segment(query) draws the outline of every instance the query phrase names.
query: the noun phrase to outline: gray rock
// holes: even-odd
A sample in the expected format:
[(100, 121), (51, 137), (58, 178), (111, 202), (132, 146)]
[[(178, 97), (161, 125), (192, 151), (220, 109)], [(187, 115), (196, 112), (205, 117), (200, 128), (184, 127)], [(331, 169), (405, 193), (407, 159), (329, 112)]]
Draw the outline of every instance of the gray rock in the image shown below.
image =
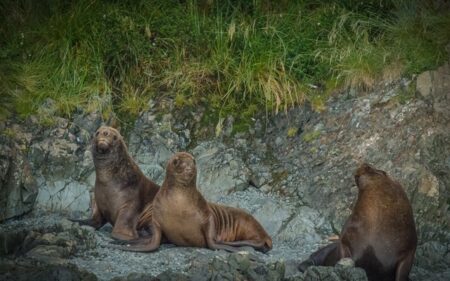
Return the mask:
[(67, 180), (59, 180), (54, 182), (50, 181), (45, 185), (41, 186), (37, 200), (38, 206), (52, 211), (64, 211), (88, 213), (90, 206), (90, 197), (89, 190), (92, 188), (86, 184), (80, 182)]
[(34, 177), (31, 170), (30, 164), (27, 160), (24, 149), (12, 139), (4, 136), (0, 136), (0, 217), (0, 221), (22, 215), (27, 212), (31, 211), (34, 206), (36, 197), (38, 193), (38, 188)]
[(62, 280), (73, 281), (94, 281), (98, 280), (94, 274), (87, 272), (69, 264), (59, 265), (31, 264), (24, 262), (18, 261), (0, 260), (0, 281), (12, 280), (16, 281), (39, 280), (58, 281)]
[(366, 274), (363, 269), (359, 268), (351, 267), (317, 267), (313, 266), (308, 268), (304, 274), (303, 279), (298, 280), (309, 281), (331, 280), (334, 281), (364, 281), (368, 280)]
[(447, 121), (450, 120), (450, 114), (449, 110), (450, 104), (450, 64), (446, 62), (446, 64), (433, 71), (428, 71), (421, 74), (417, 77), (417, 89), (423, 97), (431, 102), (434, 110), (441, 118), (445, 118)]
[[(419, 244), (411, 276), (412, 280), (447, 280), (449, 275), (450, 210), (449, 205), (450, 167), (449, 64), (419, 76), (417, 81), (404, 79), (383, 85), (369, 93), (359, 93), (355, 89), (331, 99), (323, 113), (315, 113), (307, 106), (300, 106), (282, 114), (257, 118), (249, 133), (232, 134), (233, 119), (224, 120), (219, 137), (215, 138), (216, 123), (206, 127), (201, 121), (205, 109), (175, 111), (171, 100), (160, 101), (161, 111), (152, 103), (149, 110), (141, 115), (132, 128), (124, 133), (131, 154), (146, 175), (158, 183), (163, 183), (167, 158), (177, 151), (190, 151), (197, 159), (199, 189), (208, 200), (244, 209), (253, 215), (273, 237), (274, 249), (265, 255), (249, 250), (249, 254), (257, 261), (224, 252), (164, 245), (155, 253), (129, 253), (109, 248), (111, 225), (96, 231), (89, 227), (79, 227), (67, 221), (46, 217), (54, 223), (46, 230), (35, 226), (48, 224), (38, 215), (31, 220), (8, 221), (0, 226), (1, 253), (8, 255), (24, 252), (22, 257), (28, 261), (44, 260), (48, 263), (68, 262), (93, 273), (101, 280), (137, 280), (141, 279), (188, 280), (222, 279), (253, 280), (280, 280), (283, 276), (289, 280), (365, 280), (360, 269), (351, 267), (313, 268), (304, 276), (295, 269), (297, 264), (315, 250), (328, 242), (326, 237), (339, 233), (351, 210), (357, 191), (352, 174), (360, 162), (368, 162), (385, 171), (403, 185), (412, 203), (419, 235)], [(95, 178), (89, 147), (90, 136), (100, 120), (98, 116), (78, 112), (72, 120), (57, 118), (54, 126), (42, 128), (33, 117), (24, 124), (13, 122), (0, 128), (13, 128), (7, 132), (19, 136), (0, 139), (1, 205), (20, 214), (32, 208), (35, 196), (33, 181), (39, 190), (35, 212), (48, 211), (55, 213), (70, 212), (88, 216), (89, 200)], [(420, 96), (414, 96), (415, 85)]]
[(200, 190), (206, 199), (214, 202), (218, 200), (221, 195), (230, 193), (233, 191), (237, 191), (245, 189), (248, 187), (250, 173), (242, 160), (238, 155), (238, 152), (233, 149), (224, 147), (224, 144), (212, 141), (204, 143), (201, 145), (194, 148), (193, 153), (196, 159), (198, 175), (198, 179), (197, 183)]

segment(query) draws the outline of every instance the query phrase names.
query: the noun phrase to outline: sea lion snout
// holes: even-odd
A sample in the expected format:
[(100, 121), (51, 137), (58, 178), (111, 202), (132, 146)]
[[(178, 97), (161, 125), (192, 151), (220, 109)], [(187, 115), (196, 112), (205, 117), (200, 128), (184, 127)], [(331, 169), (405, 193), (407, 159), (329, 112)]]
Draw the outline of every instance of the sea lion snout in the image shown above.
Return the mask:
[(377, 169), (370, 165), (366, 163), (363, 163), (355, 172), (354, 177), (356, 185), (360, 188), (364, 188), (364, 186), (368, 185), (372, 185), (372, 183), (381, 179), (383, 179), (387, 178), (387, 174), (385, 171)]
[(105, 139), (98, 139), (96, 142), (96, 151), (103, 154), (108, 152), (110, 147), (110, 143)]
[(168, 164), (167, 169), (173, 171), (173, 176), (175, 176), (176, 180), (184, 184), (191, 183), (193, 180), (195, 183), (196, 174), (197, 172), (194, 159), (192, 155), (186, 152), (178, 152), (169, 160)]
[(93, 142), (95, 146), (95, 149), (97, 153), (104, 154), (108, 153), (119, 138), (120, 134), (114, 129), (110, 127), (102, 126), (96, 132), (94, 136)]

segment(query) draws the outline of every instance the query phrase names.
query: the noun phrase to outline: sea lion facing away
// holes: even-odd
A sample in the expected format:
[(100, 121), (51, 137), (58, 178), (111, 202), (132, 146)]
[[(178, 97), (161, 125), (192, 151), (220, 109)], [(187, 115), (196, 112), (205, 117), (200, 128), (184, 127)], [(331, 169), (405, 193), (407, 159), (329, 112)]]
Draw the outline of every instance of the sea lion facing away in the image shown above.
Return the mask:
[(138, 239), (137, 226), (139, 220), (141, 220), (140, 224), (143, 224), (141, 214), (147, 203), (151, 202), (159, 190), (159, 186), (147, 178), (141, 171), (137, 165), (129, 155), (125, 144), (122, 137), (118, 131), (112, 127), (102, 126), (96, 132), (92, 141), (92, 152), (96, 173), (96, 178), (94, 190), (94, 199), (92, 209), (92, 218), (85, 220), (77, 220), (81, 224), (91, 225), (97, 229), (103, 226), (107, 221), (113, 225), (112, 237), (116, 239), (125, 240)]
[(393, 280), (397, 281), (408, 280), (408, 276), (411, 269), (417, 244), (417, 237), (411, 205), (401, 185), (389, 178), (385, 172), (374, 168), (367, 164), (362, 164), (355, 173), (355, 180), (359, 191), (356, 203), (350, 216), (344, 226), (340, 236), (340, 240), (321, 249), (311, 255), (309, 259), (299, 265), (299, 269), (303, 271), (310, 265), (335, 265), (341, 258), (350, 257), (355, 261), (355, 265), (364, 268), (370, 281)]
[(127, 247), (118, 247), (118, 248), (131, 251), (154, 251), (160, 246), (162, 234), (170, 242), (179, 246), (205, 247), (212, 249), (223, 249), (229, 251), (237, 251), (242, 246), (249, 246), (265, 253), (272, 248), (272, 240), (260, 224), (249, 214), (240, 209), (209, 203), (205, 200), (196, 187), (196, 176), (197, 172), (194, 157), (186, 152), (180, 152), (171, 157), (167, 165), (165, 179), (161, 188), (153, 201), (152, 232), (152, 238), (138, 240)]

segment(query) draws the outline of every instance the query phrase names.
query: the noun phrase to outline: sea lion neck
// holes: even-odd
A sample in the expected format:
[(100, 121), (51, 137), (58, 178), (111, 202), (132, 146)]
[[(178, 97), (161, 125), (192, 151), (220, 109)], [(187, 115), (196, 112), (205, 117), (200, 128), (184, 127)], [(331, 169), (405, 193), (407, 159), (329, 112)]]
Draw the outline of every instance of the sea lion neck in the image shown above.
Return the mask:
[(175, 190), (195, 190), (197, 189), (196, 184), (196, 177), (193, 177), (190, 181), (186, 181), (183, 179), (173, 174), (168, 171), (166, 171), (166, 176), (163, 184), (163, 188), (168, 189)]

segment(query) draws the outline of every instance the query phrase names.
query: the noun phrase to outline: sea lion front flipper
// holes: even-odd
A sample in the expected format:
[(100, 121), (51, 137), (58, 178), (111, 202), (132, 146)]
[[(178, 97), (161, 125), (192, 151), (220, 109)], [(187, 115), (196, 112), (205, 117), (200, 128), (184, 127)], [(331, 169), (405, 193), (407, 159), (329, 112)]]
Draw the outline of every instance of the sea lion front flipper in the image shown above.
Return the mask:
[(396, 268), (396, 270), (395, 281), (406, 281), (410, 280), (408, 277), (413, 263), (414, 257), (414, 251), (413, 251), (409, 253), (408, 254), (404, 259), (399, 262)]
[(116, 221), (113, 228), (111, 236), (117, 240), (134, 240), (139, 238), (136, 228), (137, 224), (137, 219), (134, 210), (129, 208), (128, 204), (126, 202), (121, 208), (118, 213)]
[(70, 221), (78, 223), (80, 225), (87, 225), (93, 227), (96, 229), (102, 228), (101, 227), (106, 224), (106, 221), (100, 212), (94, 199), (92, 202), (92, 215), (90, 219), (77, 219), (69, 218)]

